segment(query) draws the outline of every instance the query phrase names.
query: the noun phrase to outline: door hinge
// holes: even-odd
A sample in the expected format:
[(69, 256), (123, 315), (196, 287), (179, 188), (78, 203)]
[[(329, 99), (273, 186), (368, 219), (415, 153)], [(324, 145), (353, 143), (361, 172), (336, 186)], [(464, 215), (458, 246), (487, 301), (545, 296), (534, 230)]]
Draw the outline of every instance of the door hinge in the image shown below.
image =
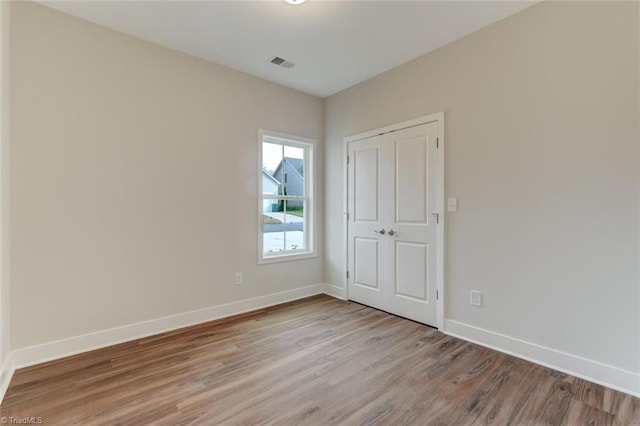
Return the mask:
[(348, 280), (349, 276), (349, 272), (347, 269), (346, 273), (346, 277)]
[(346, 212), (346, 218), (348, 222), (350, 218), (350, 213), (348, 212)]
[(351, 163), (350, 162), (350, 156), (347, 156), (347, 164)]
[(436, 147), (439, 148), (439, 138), (436, 138)]
[(436, 300), (439, 300), (439, 292), (440, 291), (436, 290)]

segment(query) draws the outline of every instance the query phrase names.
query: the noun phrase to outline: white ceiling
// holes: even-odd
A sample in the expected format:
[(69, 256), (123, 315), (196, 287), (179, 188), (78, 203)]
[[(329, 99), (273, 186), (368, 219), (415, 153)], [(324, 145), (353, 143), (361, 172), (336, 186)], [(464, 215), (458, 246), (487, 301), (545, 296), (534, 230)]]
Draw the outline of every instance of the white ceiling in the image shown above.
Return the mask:
[[(530, 6), (535, 1), (342, 1), (310, 0), (300, 5), (290, 5), (281, 0), (246, 1), (77, 1), (41, 1), (47, 6), (119, 31), (321, 97), (328, 96), (426, 53)], [(297, 64), (291, 70), (268, 63), (273, 56), (279, 56)]]

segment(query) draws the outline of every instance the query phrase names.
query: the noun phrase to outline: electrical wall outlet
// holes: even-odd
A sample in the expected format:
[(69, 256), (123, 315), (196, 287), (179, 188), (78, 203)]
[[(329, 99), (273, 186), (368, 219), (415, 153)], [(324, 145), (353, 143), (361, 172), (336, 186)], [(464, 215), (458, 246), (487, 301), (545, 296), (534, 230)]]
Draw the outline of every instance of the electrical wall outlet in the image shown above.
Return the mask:
[(482, 292), (473, 290), (471, 290), (470, 293), (470, 305), (478, 307), (482, 307)]
[(235, 275), (235, 284), (238, 285), (243, 283), (243, 276), (242, 272), (236, 272)]

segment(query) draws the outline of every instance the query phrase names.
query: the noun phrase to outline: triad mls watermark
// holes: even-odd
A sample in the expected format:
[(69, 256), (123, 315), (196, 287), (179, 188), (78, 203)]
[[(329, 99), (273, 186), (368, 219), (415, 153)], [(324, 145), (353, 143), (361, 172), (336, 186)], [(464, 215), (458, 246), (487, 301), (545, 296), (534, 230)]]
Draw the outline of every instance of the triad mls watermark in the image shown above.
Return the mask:
[(28, 416), (18, 417), (8, 416), (0, 417), (0, 424), (7, 424), (12, 425), (16, 424), (27, 425), (36, 425), (45, 424), (44, 417), (38, 416)]

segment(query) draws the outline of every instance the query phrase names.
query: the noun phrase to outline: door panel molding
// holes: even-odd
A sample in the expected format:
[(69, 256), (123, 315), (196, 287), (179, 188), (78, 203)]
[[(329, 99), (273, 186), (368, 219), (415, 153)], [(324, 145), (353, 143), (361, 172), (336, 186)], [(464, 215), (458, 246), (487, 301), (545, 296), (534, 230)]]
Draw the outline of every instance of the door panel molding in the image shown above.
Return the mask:
[[(413, 137), (396, 141), (394, 147), (395, 177), (395, 214), (394, 223), (412, 224), (410, 223), (426, 224), (428, 220), (429, 199), (428, 186), (428, 178), (424, 175), (424, 171), (428, 170), (429, 164), (427, 140), (423, 137)], [(410, 162), (411, 167), (405, 169), (397, 166), (403, 162)], [(418, 203), (420, 211), (412, 211)], [(419, 203), (411, 202), (418, 199)], [(412, 185), (408, 186), (409, 181)]]
[[(374, 238), (355, 237), (354, 240), (354, 246), (353, 250), (354, 254), (354, 284), (363, 287), (373, 290), (379, 291), (380, 276), (378, 268), (367, 268), (367, 264), (373, 263), (378, 266), (380, 257), (380, 250), (379, 241)], [(359, 256), (364, 257), (365, 264), (361, 265), (359, 260)], [(364, 252), (363, 255), (359, 253)]]
[[(362, 222), (377, 222), (379, 219), (380, 204), (378, 187), (379, 177), (379, 153), (377, 147), (354, 151), (353, 165), (354, 169), (358, 170), (361, 164), (366, 161), (373, 162), (374, 167), (367, 168), (363, 167), (365, 176), (361, 179), (357, 179), (354, 183), (354, 191), (355, 205), (359, 204), (359, 200), (363, 201), (368, 198), (372, 198), (371, 203), (365, 211), (361, 213), (362, 209), (354, 209), (353, 213), (355, 221)], [(372, 192), (370, 187), (373, 183), (375, 191)]]
[[(429, 303), (429, 287), (430, 285), (428, 273), (428, 257), (429, 245), (421, 242), (403, 241), (395, 240), (394, 247), (395, 265), (404, 264), (403, 257), (413, 257), (414, 265), (417, 255), (420, 255), (423, 267), (421, 271), (413, 270), (413, 274), (408, 274), (405, 268), (395, 267), (395, 292), (397, 296), (408, 298), (423, 303)], [(426, 288), (417, 286), (414, 284), (426, 281)], [(416, 253), (414, 252), (421, 249), (422, 253)], [(415, 253), (409, 253), (410, 250)]]

